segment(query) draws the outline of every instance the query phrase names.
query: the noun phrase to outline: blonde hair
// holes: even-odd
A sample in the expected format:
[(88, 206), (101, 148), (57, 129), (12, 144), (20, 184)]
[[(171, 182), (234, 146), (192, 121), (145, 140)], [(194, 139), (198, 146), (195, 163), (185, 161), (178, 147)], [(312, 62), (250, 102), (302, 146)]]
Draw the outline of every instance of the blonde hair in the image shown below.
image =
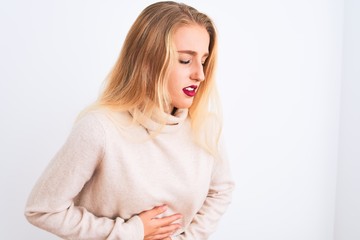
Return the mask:
[[(106, 84), (98, 99), (92, 108), (106, 108), (116, 111), (130, 111), (138, 108), (143, 116), (150, 117), (155, 107), (165, 112), (171, 112), (170, 105), (170, 99), (167, 86), (169, 70), (177, 59), (177, 53), (172, 40), (175, 31), (181, 26), (197, 24), (205, 28), (210, 35), (209, 55), (204, 65), (205, 80), (201, 83), (192, 105), (188, 110), (195, 141), (212, 154), (217, 154), (217, 146), (221, 130), (221, 112), (219, 99), (215, 83), (215, 68), (217, 56), (217, 38), (215, 26), (208, 16), (187, 5), (170, 1), (153, 3), (145, 8), (134, 22), (127, 35), (118, 59), (108, 76)], [(142, 116), (133, 116), (137, 118)]]

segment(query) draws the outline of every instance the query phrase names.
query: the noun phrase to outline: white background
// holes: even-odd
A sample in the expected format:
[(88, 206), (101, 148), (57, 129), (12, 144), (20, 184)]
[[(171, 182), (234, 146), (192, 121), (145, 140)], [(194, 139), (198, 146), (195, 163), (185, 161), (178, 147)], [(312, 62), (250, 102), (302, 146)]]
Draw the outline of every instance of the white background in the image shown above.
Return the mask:
[[(355, 0), (282, 0), (202, 1), (183, 1), (210, 15), (216, 23), (220, 39), (220, 58), (217, 78), (223, 101), (225, 122), (225, 136), (236, 186), (233, 201), (211, 240), (360, 240), (360, 126), (360, 65), (360, 15), (360, 2)], [(0, 186), (1, 192), (0, 239), (31, 240), (48, 240), (57, 238), (29, 224), (23, 215), (26, 200), (36, 180), (55, 153), (64, 142), (78, 113), (97, 97), (102, 83), (117, 58), (124, 38), (132, 23), (143, 8), (154, 1), (34, 0), (1, 1), (0, 14), (0, 105), (1, 109), (0, 128)]]

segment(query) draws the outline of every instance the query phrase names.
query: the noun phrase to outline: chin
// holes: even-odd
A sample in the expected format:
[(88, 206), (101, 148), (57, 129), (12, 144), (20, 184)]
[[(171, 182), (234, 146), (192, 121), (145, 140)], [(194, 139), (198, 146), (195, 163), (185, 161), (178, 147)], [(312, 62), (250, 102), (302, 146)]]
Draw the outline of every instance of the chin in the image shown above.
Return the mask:
[(192, 106), (192, 101), (190, 102), (184, 102), (176, 104), (173, 104), (176, 108), (180, 109), (184, 109), (189, 108)]

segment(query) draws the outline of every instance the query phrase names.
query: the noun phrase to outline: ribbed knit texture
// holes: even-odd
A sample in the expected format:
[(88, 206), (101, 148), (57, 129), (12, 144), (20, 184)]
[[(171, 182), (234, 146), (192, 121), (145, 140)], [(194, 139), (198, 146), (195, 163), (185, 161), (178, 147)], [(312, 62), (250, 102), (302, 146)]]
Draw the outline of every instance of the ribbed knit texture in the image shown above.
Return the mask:
[[(151, 209), (155, 206), (167, 204), (169, 209), (163, 215), (178, 213), (183, 214), (182, 227), (171, 239), (206, 240), (215, 229), (218, 222), (231, 200), (231, 193), (234, 186), (226, 158), (215, 159), (195, 144), (191, 137), (191, 129), (186, 109), (178, 109), (176, 116), (167, 115), (167, 125), (163, 128), (157, 121), (157, 112), (152, 119), (142, 119), (140, 124), (132, 124), (132, 115), (128, 112), (112, 114), (105, 111), (90, 112), (81, 118), (74, 126), (66, 142), (50, 163), (34, 187), (26, 205), (25, 214), (28, 220), (33, 224), (66, 239), (142, 240), (144, 236), (143, 224), (138, 215), (142, 211)], [(161, 131), (151, 137), (156, 131)]]

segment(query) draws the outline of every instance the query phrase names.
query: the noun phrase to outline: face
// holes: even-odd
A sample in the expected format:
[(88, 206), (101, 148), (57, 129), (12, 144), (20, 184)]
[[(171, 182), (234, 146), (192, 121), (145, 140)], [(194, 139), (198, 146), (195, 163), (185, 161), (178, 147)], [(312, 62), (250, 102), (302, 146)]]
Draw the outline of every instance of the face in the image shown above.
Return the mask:
[(173, 107), (180, 108), (189, 108), (192, 104), (194, 98), (201, 82), (205, 80), (203, 68), (206, 59), (209, 54), (209, 48), (210, 38), (208, 33), (204, 27), (197, 25), (182, 26), (174, 32), (174, 42), (178, 56), (177, 62), (170, 71), (168, 89), (171, 99), (172, 109)]

